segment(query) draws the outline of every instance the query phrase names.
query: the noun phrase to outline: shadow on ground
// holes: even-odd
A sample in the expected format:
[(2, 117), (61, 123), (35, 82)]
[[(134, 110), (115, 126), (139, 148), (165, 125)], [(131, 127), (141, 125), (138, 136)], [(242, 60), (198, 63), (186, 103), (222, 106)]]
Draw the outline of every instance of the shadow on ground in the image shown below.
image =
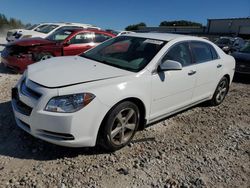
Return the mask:
[(14, 72), (12, 70), (5, 67), (1, 62), (0, 60), (0, 73), (7, 74), (18, 74)]
[[(71, 158), (75, 157), (79, 155), (95, 155), (104, 154), (109, 152), (104, 150), (99, 146), (91, 148), (73, 148), (63, 147), (48, 143), (32, 136), (27, 133), (20, 128), (16, 126), (16, 125), (10, 101), (0, 103), (0, 156), (5, 156), (17, 158), (22, 159), (31, 159), (44, 161), (45, 160), (53, 160), (62, 158), (66, 157)], [(142, 142), (155, 141), (154, 138), (145, 138), (141, 139), (134, 139), (132, 143), (136, 144), (137, 143)]]
[(74, 157), (80, 155), (94, 155), (108, 153), (99, 147), (91, 148), (70, 148), (57, 146), (43, 141), (39, 139), (35, 138), (22, 130), (18, 127), (16, 125), (13, 114), (10, 101), (6, 102), (0, 103), (0, 155), (22, 159), (48, 160), (52, 160), (66, 157), (69, 158)]

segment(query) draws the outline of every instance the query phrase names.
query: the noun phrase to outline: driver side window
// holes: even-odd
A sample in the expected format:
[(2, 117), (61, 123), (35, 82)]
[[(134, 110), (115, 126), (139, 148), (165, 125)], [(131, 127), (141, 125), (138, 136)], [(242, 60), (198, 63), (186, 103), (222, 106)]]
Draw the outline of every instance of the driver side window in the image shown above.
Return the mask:
[(163, 56), (162, 62), (163, 62), (167, 60), (171, 60), (179, 62), (184, 67), (192, 64), (192, 60), (189, 48), (189, 44), (186, 42), (182, 43), (179, 43), (170, 48), (170, 49), (164, 57)]
[(71, 39), (70, 40), (70, 44), (80, 44), (93, 42), (94, 37), (94, 33), (80, 33), (78, 34)]

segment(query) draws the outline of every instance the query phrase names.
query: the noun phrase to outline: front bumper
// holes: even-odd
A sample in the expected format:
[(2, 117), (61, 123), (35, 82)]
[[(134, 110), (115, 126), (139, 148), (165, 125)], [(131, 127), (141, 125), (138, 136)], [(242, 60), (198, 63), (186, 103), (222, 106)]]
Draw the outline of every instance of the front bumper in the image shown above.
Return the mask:
[(34, 61), (29, 57), (23, 56), (25, 57), (10, 56), (6, 56), (2, 55), (1, 58), (1, 62), (2, 62), (4, 66), (9, 68), (15, 72), (19, 73), (23, 73), (27, 68), (27, 66), (34, 63)]
[(50, 89), (44, 88), (37, 84), (31, 81), (26, 81), (27, 87), (32, 89), (41, 94), (41, 97), (38, 99), (33, 96), (32, 97), (32, 93), (23, 92), (23, 89), (21, 89), (21, 85), (23, 81), (21, 80), (18, 84), (16, 89), (13, 89), (12, 93), (12, 105), (15, 117), (16, 122), (18, 126), (33, 136), (54, 144), (71, 147), (88, 147), (95, 146), (99, 127), (104, 117), (109, 108), (104, 105), (96, 98), (88, 105), (79, 111), (72, 113), (57, 113), (44, 111), (45, 106), (52, 97), (57, 96), (59, 90), (55, 89)]

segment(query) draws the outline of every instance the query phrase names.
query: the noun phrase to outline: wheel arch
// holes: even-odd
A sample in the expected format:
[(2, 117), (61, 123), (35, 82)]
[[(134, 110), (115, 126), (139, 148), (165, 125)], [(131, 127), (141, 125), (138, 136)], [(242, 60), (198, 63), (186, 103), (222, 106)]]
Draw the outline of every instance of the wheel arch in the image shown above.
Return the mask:
[(222, 77), (226, 77), (228, 79), (229, 83), (231, 83), (231, 79), (229, 74), (226, 74)]
[(146, 120), (146, 109), (145, 105), (142, 100), (136, 97), (129, 97), (127, 98), (126, 98), (122, 100), (121, 100), (112, 106), (105, 115), (102, 121), (98, 130), (97, 138), (97, 142), (98, 144), (98, 139), (100, 139), (100, 133), (101, 133), (104, 126), (104, 123), (106, 119), (107, 118), (109, 113), (119, 104), (123, 102), (128, 101), (132, 102), (137, 105), (138, 109), (139, 107), (140, 115), (140, 123), (138, 129), (139, 130), (143, 130), (145, 127), (147, 121)]

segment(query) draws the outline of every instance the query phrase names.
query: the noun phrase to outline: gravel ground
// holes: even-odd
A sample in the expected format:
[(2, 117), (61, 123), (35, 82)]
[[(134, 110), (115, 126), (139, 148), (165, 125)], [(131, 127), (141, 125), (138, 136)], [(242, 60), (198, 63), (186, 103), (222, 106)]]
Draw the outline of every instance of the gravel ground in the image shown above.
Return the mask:
[(223, 104), (217, 107), (207, 107), (203, 105), (195, 107), (157, 124), (137, 134), (133, 142), (128, 146), (114, 153), (106, 153), (99, 148), (66, 148), (50, 144), (32, 137), (16, 127), (10, 104), (10, 91), (20, 76), (9, 72), (0, 65), (0, 187), (57, 187), (61, 188), (72, 187), (161, 187), (250, 187), (250, 91), (249, 78), (239, 78), (232, 85), (229, 93)]

